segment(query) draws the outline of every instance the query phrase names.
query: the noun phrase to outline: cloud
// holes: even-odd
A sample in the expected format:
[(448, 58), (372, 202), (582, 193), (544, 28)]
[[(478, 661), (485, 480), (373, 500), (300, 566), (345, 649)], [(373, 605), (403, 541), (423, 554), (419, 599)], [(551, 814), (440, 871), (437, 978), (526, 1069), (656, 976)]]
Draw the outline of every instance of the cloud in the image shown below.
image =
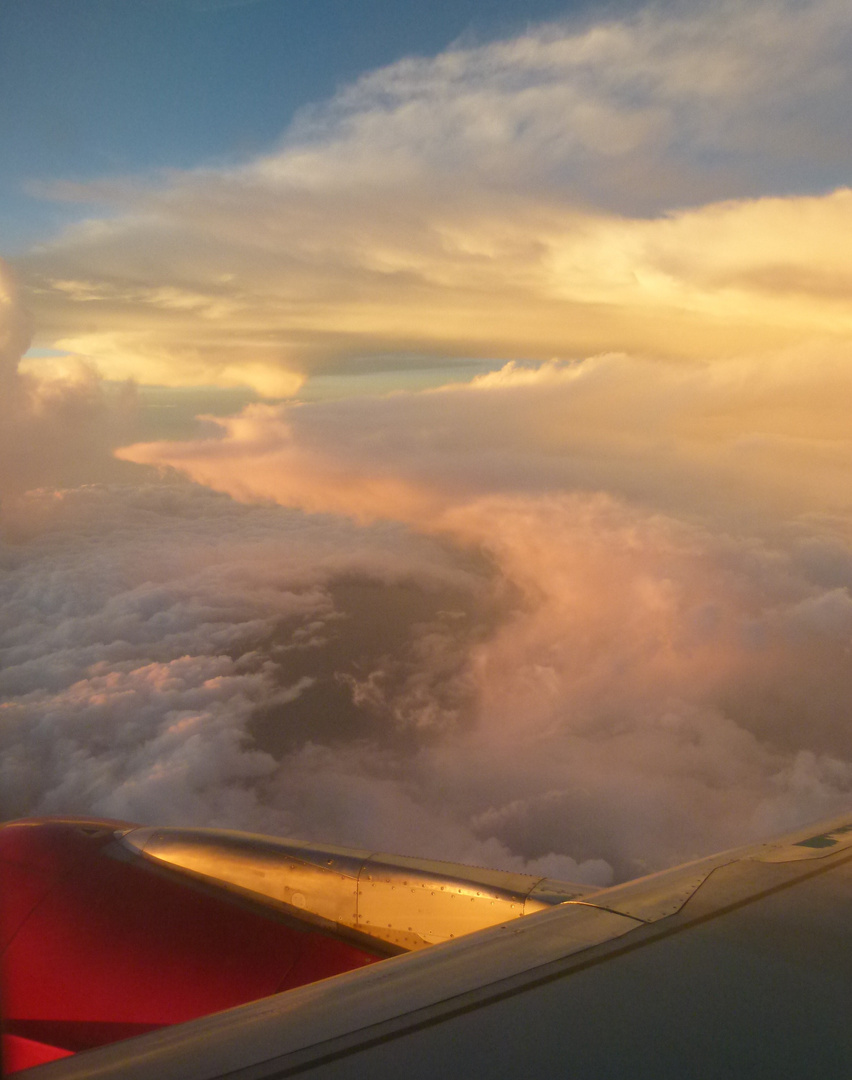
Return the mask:
[[(116, 216), (85, 222), (19, 261), (42, 338), (97, 366), (68, 384), (20, 370), (26, 320), (7, 286), (0, 300), (0, 378), (7, 380), (0, 480), (14, 495), (5, 512), (0, 643), (2, 813), (86, 812), (172, 823), (225, 825), (607, 882), (789, 827), (847, 805), (852, 782), (850, 443), (849, 190), (839, 187), (848, 164), (849, 6), (824, 1), (648, 11), (579, 28), (561, 24), (373, 72), (297, 120), (277, 150), (240, 168), (173, 174), (156, 187), (115, 186)], [(312, 404), (252, 404), (237, 417), (207, 419), (208, 438), (124, 447), (118, 466), (164, 470), (159, 484), (52, 489), (91, 478), (115, 440), (100, 374), (173, 385), (248, 384), (267, 397), (292, 395), (312, 374), (427, 366), (443, 357), (484, 357), (497, 369), (462, 386)]]
[(368, 526), (264, 505), (242, 505), (193, 485), (176, 483), (142, 489), (98, 487), (30, 496), (29, 537), (5, 546), (0, 652), (3, 814), (94, 813), (153, 822), (219, 825), (441, 857), (604, 883), (788, 827), (845, 805), (852, 784), (852, 736), (844, 719), (852, 697), (848, 668), (852, 556), (815, 527), (786, 545), (761, 543), (752, 535), (723, 536), (598, 495), (490, 496), (456, 508), (455, 546), (387, 523)]
[(9, 506), (4, 559), (2, 717), (4, 814), (81, 811), (156, 821), (225, 825), (607, 881), (771, 832), (844, 806), (851, 784), (848, 657), (852, 579), (847, 488), (849, 383), (845, 355), (830, 348), (688, 366), (608, 354), (579, 364), (509, 365), (470, 384), (427, 393), (281, 407), (258, 405), (217, 423), (224, 437), (127, 449), (130, 460), (180, 469), (247, 502), (242, 505), (189, 484), (34, 492)]
[(695, 360), (784, 347), (814, 339), (850, 341), (843, 283), (852, 273), (842, 239), (849, 227), (848, 157), (849, 117), (839, 105), (848, 95), (851, 19), (840, 0), (807, 3), (713, 4), (699, 10), (650, 8), (622, 19), (543, 25), (513, 39), (450, 49), (434, 58), (408, 59), (366, 75), (294, 121), (276, 150), (237, 168), (170, 173), (156, 186), (136, 181), (112, 184), (113, 217), (89, 220), (18, 261), (37, 318), (39, 339), (90, 361), (104, 376), (172, 385), (248, 385), (269, 398), (292, 395), (316, 372), (404, 368), (452, 357), (541, 360), (613, 350)]
[(108, 392), (90, 367), (78, 361), (66, 362), (63, 370), (40, 376), (22, 369), (21, 358), (30, 341), (31, 321), (19, 297), (13, 278), (0, 260), (0, 500), (13, 500), (32, 487), (81, 483), (87, 480), (125, 477), (138, 473), (115, 461), (111, 452), (125, 437), (136, 406), (132, 387), (120, 387)]
[[(846, 358), (827, 353), (790, 353), (694, 367), (612, 355), (573, 365), (508, 366), (468, 384), (435, 391), (307, 405), (251, 406), (240, 416), (218, 421), (222, 437), (125, 449), (129, 459), (176, 468), (247, 503), (268, 499), (301, 510), (348, 515), (368, 530), (383, 520), (401, 522), (484, 559), (500, 617), (477, 635), (430, 624), (401, 656), (391, 649), (343, 675), (354, 702), (406, 740), (404, 753), (380, 741), (348, 748), (294, 746), (280, 764), (288, 786), (304, 766), (320, 792), (329, 783), (345, 805), (366, 775), (402, 800), (391, 832), (405, 842), (415, 820), (464, 822), (468, 837), (531, 860), (564, 854), (579, 863), (601, 859), (621, 877), (767, 833), (845, 805), (852, 780), (851, 684), (846, 660), (852, 629), (847, 414), (851, 389)], [(316, 821), (351, 842), (368, 821), (330, 810)], [(434, 838), (450, 843), (450, 834), (436, 823)], [(463, 836), (451, 840), (459, 858)]]
[(26, 318), (20, 304), (12, 277), (4, 265), (0, 262), (0, 374), (4, 387), (9, 385), (14, 375), (20, 357), (29, 344), (30, 333)]
[[(411, 664), (404, 654), (412, 610), (463, 641), (476, 610), (488, 588), (488, 570), (393, 525), (363, 530), (337, 519), (311, 519), (273, 507), (248, 508), (194, 486), (180, 483), (137, 488), (91, 486), (63, 493), (33, 492), (21, 503), (19, 536), (1, 547), (5, 570), (0, 621), (0, 720), (2, 816), (70, 812), (303, 833), (318, 825), (300, 806), (299, 785), (287, 783), (287, 771), (297, 764), (253, 745), (253, 731), (272, 745), (296, 737), (299, 754), (310, 756), (323, 721), (311, 715), (337, 688), (336, 673), (353, 676), (364, 659), (372, 663), (387, 648), (388, 630), (352, 606), (367, 591), (377, 594), (376, 612), (388, 624), (399, 665)], [(342, 744), (341, 759), (356, 752), (364, 732), (347, 730), (359, 717), (338, 703), (325, 732), (331, 746)], [(300, 738), (298, 708), (309, 707)], [(462, 822), (452, 827), (474, 845)], [(442, 605), (454, 605), (455, 616), (441, 615)], [(386, 600), (397, 593), (397, 610)]]
[(486, 494), (602, 490), (663, 512), (732, 528), (745, 517), (768, 529), (796, 514), (849, 512), (848, 472), (852, 455), (847, 419), (852, 402), (852, 359), (847, 349), (828, 345), (691, 366), (608, 353), (579, 363), (525, 367), (511, 362), (498, 372), (429, 392), (296, 405), (253, 404), (236, 417), (213, 420), (219, 432), (207, 440), (139, 445), (122, 449), (119, 456), (139, 463), (180, 468), (196, 480), (240, 498), (267, 498), (309, 510), (329, 510), (367, 520), (386, 516), (422, 527), (440, 526), (444, 516)]
[(526, 188), (568, 190), (584, 201), (631, 212), (748, 193), (776, 186), (778, 174), (801, 168), (833, 170), (838, 153), (835, 137), (849, 125), (836, 96), (850, 79), (847, 64), (852, 26), (847, 8), (837, 0), (800, 3), (715, 3), (708, 5), (650, 5), (622, 18), (602, 17), (579, 24), (568, 19), (534, 26), (518, 37), (471, 46), (458, 45), (433, 58), (408, 58), (359, 78), (328, 103), (305, 111), (297, 120), (282, 149), (253, 166), (264, 175), (298, 185), (320, 184), (335, 187), (363, 181), (414, 180), (426, 173)]

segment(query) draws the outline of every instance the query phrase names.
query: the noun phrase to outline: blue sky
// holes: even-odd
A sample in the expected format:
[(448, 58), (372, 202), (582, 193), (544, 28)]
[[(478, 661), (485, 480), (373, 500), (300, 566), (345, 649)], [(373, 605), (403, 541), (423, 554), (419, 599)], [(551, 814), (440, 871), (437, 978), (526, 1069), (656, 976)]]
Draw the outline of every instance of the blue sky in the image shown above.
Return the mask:
[(300, 107), (331, 97), (337, 88), (365, 72), (409, 55), (432, 55), (459, 38), (481, 41), (522, 31), (528, 23), (571, 14), (618, 12), (632, 6), (623, 0), (606, 5), (580, 0), (435, 0), (429, 3), (401, 3), (397, 0), (72, 0), (8, 0), (0, 8), (0, 123), (0, 250), (7, 255), (51, 234), (60, 223), (79, 216), (79, 208), (33, 196), (38, 187), (57, 179), (77, 180), (240, 161), (273, 145)]

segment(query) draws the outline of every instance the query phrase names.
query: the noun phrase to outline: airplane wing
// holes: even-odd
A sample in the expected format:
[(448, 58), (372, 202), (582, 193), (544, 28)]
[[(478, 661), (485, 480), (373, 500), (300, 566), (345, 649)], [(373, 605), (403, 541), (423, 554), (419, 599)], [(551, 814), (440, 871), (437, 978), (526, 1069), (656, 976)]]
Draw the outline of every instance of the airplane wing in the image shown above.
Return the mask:
[[(139, 979), (131, 963), (149, 945), (157, 955), (143, 968), (136, 1024), (147, 1023), (150, 1030), (39, 1066), (39, 1080), (269, 1080), (287, 1077), (852, 1077), (852, 813), (766, 844), (752, 845), (594, 893), (569, 884), (395, 857), (203, 830), (138, 829), (121, 823), (33, 823), (0, 827), (0, 856), (6, 869), (31, 863), (38, 871), (10, 916), (4, 956), (6, 1031), (14, 1039), (50, 1034), (49, 1026), (21, 1026), (15, 951), (41, 911), (40, 975), (49, 984), (51, 948), (58, 958), (72, 947), (49, 924), (72, 909), (66, 933), (84, 918), (82, 880), (56, 854), (76, 828), (86, 852), (84, 876), (97, 886), (103, 863), (110, 887), (124, 877), (128, 882), (114, 925), (102, 913), (75, 961), (85, 966), (85, 948), (100, 948), (99, 963), (117, 986), (116, 995)], [(152, 1012), (144, 985), (156, 985), (158, 971), (180, 984), (184, 1011), (197, 1017), (180, 1022), (169, 985), (159, 986), (160, 1013)], [(158, 895), (169, 897), (139, 929), (139, 896), (142, 914)], [(61, 1023), (51, 1036), (29, 1041), (63, 1050)], [(234, 985), (257, 998), (228, 1008)], [(75, 988), (52, 990), (67, 1015)], [(52, 830), (53, 855), (32, 839)], [(29, 972), (30, 1013), (38, 999), (37, 979)], [(113, 963), (123, 928), (132, 942)], [(225, 941), (233, 918), (242, 930)], [(189, 895), (203, 899), (193, 916)], [(49, 861), (63, 863), (53, 880)]]

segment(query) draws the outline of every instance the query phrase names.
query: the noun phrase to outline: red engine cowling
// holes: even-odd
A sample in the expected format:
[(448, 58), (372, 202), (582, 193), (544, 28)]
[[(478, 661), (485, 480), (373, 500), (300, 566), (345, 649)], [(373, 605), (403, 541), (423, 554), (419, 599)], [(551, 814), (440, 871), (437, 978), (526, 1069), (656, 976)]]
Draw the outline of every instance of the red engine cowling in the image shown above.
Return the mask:
[(14, 822), (0, 828), (0, 987), (4, 1024), (4, 1071), (8, 1073), (86, 1049), (225, 1009), (373, 962), (381, 956), (308, 924), (303, 925), (274, 909), (267, 910), (227, 893), (129, 858), (115, 839), (115, 830), (131, 827), (121, 822), (51, 820)]

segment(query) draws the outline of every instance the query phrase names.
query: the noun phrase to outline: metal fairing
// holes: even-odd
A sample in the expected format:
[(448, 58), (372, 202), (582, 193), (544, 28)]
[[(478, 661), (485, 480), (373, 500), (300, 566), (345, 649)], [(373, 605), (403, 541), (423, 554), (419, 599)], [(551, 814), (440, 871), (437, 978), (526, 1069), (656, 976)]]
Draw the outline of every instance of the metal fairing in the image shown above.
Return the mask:
[(280, 840), (227, 831), (141, 828), (123, 834), (122, 845), (150, 859), (318, 916), (410, 951), (422, 948), (591, 893), (591, 888), (539, 877), (361, 850)]
[[(329, 1080), (466, 1078), (484, 1076), (494, 1080), (543, 1075), (654, 1080), (664, 1077), (848, 1080), (852, 1073), (852, 813), (768, 843), (752, 845), (558, 905), (255, 1002), (42, 1066), (38, 1080), (266, 1080), (305, 1075)], [(377, 861), (373, 869), (386, 886), (397, 872), (412, 873), (405, 860)], [(420, 868), (431, 886), (440, 877)]]

